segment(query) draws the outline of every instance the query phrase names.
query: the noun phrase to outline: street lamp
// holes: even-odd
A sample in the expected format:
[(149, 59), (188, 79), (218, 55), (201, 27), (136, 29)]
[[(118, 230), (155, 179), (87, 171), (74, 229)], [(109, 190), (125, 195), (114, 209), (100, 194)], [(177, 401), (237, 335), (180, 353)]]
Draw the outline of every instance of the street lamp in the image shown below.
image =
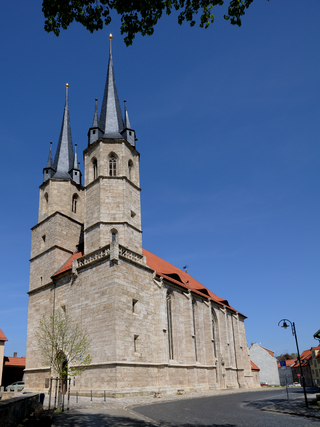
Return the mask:
[[(298, 358), (300, 369), (300, 376), (302, 380), (302, 382), (304, 393), (306, 407), (308, 407), (308, 402), (306, 393), (305, 382), (304, 377), (302, 373), (301, 361), (298, 343), (296, 331), (294, 322), (291, 322), (291, 321), (287, 319), (283, 319), (279, 321), (278, 325), (279, 327), (281, 322), (282, 323), (281, 328), (282, 326), (285, 330), (286, 329), (291, 325), (292, 333), (295, 338), (297, 350)], [(289, 324), (288, 323), (286, 322), (289, 322)]]

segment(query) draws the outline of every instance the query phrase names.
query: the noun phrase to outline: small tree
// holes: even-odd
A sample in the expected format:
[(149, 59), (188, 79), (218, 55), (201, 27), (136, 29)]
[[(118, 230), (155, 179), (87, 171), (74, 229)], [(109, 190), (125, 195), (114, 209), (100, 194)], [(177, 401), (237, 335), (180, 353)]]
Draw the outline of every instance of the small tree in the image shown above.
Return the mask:
[(51, 367), (51, 375), (56, 375), (60, 378), (65, 378), (77, 375), (84, 371), (91, 362), (89, 351), (90, 343), (86, 329), (70, 319), (65, 309), (58, 309), (49, 317), (44, 315), (40, 321), (36, 334), (39, 349), (43, 358), (43, 362)]

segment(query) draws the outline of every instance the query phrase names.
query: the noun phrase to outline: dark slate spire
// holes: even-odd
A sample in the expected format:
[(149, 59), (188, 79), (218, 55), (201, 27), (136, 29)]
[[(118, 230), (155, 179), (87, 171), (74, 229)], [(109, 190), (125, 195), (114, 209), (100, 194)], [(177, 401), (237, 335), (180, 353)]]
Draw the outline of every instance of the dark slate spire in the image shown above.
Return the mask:
[(123, 129), (123, 120), (119, 101), (116, 86), (114, 74), (111, 44), (112, 37), (111, 33), (109, 37), (110, 41), (110, 51), (108, 69), (106, 82), (103, 100), (101, 109), (100, 120), (100, 127), (103, 133), (103, 137), (110, 138), (122, 138), (120, 134)]
[(100, 138), (103, 134), (103, 133), (99, 127), (98, 111), (97, 104), (98, 99), (95, 99), (95, 109), (92, 127), (89, 129), (88, 136), (88, 145), (92, 144)]
[(66, 99), (62, 124), (58, 145), (53, 167), (56, 171), (54, 178), (71, 178), (69, 172), (73, 167), (73, 163), (74, 157), (73, 148), (69, 115), (68, 100), (68, 89), (69, 85), (66, 83)]
[(43, 182), (47, 181), (50, 177), (51, 179), (55, 172), (54, 168), (53, 170), (52, 152), (52, 142), (50, 142), (50, 149), (47, 163), (46, 167), (43, 170)]
[(137, 140), (135, 136), (135, 131), (132, 129), (131, 128), (128, 113), (126, 105), (126, 101), (124, 101), (125, 107), (125, 117), (124, 128), (122, 132), (121, 133), (126, 140), (134, 147), (135, 147), (135, 141)]

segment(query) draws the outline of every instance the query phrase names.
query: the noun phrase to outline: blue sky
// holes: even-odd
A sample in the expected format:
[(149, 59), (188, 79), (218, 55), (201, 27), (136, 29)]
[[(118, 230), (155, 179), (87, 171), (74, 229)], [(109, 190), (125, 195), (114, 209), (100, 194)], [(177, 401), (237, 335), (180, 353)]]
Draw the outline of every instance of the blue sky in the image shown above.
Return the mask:
[(31, 2), (13, 0), (3, 5), (0, 18), (1, 50), (1, 100), (0, 107), (1, 151), (0, 186), (1, 197), (0, 248), (1, 271), (0, 288), (0, 327), (9, 339), (5, 348), (6, 355), (25, 355), (31, 227), (37, 223), (39, 188), (51, 141), (55, 151), (59, 135), (65, 98), (65, 82), (69, 83), (69, 103), (73, 141), (81, 152), (87, 145), (87, 132), (92, 123), (95, 97), (102, 101), (109, 50), (108, 33), (113, 32), (113, 57), (118, 91), (121, 102), (126, 98), (131, 124), (138, 136), (137, 148), (141, 154), (141, 165), (143, 247), (181, 268), (187, 263), (191, 275), (248, 317), (246, 321), (247, 341), (260, 343), (277, 354), (295, 351), (295, 342), (290, 332), (277, 327), (279, 319), (288, 318), (296, 323), (301, 350), (317, 345), (312, 335), (319, 329), (319, 164), (320, 154), (319, 141), (320, 93), (319, 24), (320, 4), (318, 0), (309, 0), (304, 7), (299, 0), (255, 0), (244, 18), (242, 28), (233, 27), (222, 18), (223, 7), (217, 14), (215, 23), (207, 30), (177, 24), (176, 15), (166, 16), (159, 22), (152, 37), (137, 36), (132, 47), (126, 47), (120, 34), (118, 17), (106, 30), (92, 35), (76, 23), (58, 37), (44, 32), (40, 0)]

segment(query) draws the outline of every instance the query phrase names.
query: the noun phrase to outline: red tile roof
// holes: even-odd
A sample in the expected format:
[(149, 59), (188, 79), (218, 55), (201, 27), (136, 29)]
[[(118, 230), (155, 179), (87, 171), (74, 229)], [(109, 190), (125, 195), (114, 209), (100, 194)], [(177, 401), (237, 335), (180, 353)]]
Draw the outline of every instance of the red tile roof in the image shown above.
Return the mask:
[(6, 337), (0, 328), (0, 341), (8, 341)]
[(320, 350), (320, 345), (316, 347), (312, 347), (313, 350)]
[(26, 357), (9, 357), (5, 356), (4, 359), (4, 366), (14, 366), (25, 367), (26, 363)]
[[(147, 266), (156, 271), (156, 274), (171, 282), (179, 285), (187, 290), (189, 289), (193, 292), (204, 297), (208, 298), (221, 305), (226, 306), (235, 312), (238, 312), (229, 305), (228, 301), (217, 296), (187, 273), (148, 251), (143, 249), (143, 253), (146, 257)], [(71, 270), (72, 266), (73, 260), (83, 256), (83, 252), (76, 251), (65, 263), (52, 277), (55, 277), (64, 272)], [(239, 313), (244, 317), (241, 313)]]
[(256, 370), (260, 371), (260, 370), (250, 359), (251, 366), (251, 370)]
[(261, 346), (261, 347), (267, 351), (273, 358), (274, 356), (274, 352), (268, 349)]
[[(303, 366), (307, 366), (309, 364), (309, 360), (313, 357), (312, 356), (311, 350), (306, 350), (300, 355), (301, 363), (302, 368)], [(294, 366), (294, 368), (299, 367), (300, 363), (299, 365), (298, 359), (296, 363)]]
[(55, 273), (54, 273), (52, 277), (54, 277), (62, 273), (71, 269), (72, 269), (72, 264), (74, 259), (81, 258), (79, 257), (83, 256), (83, 252), (80, 252), (78, 251), (72, 254), (72, 255), (60, 269)]
[(182, 287), (204, 297), (210, 298), (210, 299), (219, 304), (226, 306), (236, 312), (236, 310), (229, 305), (228, 301), (224, 299), (219, 297), (204, 286), (187, 273), (159, 257), (148, 251), (143, 248), (143, 253), (146, 257), (146, 261), (148, 266), (154, 270), (155, 270), (157, 275), (162, 277), (171, 282), (177, 284)]

